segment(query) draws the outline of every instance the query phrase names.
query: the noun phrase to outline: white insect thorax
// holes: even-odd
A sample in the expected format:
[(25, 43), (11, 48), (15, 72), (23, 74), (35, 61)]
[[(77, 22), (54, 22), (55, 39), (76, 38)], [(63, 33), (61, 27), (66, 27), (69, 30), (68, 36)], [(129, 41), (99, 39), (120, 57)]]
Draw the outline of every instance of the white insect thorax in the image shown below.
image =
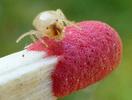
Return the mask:
[(56, 10), (58, 11), (46, 11), (41, 13), (34, 19), (33, 24), (33, 25), (36, 29), (37, 30), (41, 32), (46, 32), (47, 28), (48, 27), (54, 24), (54, 22), (55, 24), (57, 20), (59, 24), (60, 23), (64, 20), (66, 20), (66, 18), (63, 13), (59, 10), (60, 11)]

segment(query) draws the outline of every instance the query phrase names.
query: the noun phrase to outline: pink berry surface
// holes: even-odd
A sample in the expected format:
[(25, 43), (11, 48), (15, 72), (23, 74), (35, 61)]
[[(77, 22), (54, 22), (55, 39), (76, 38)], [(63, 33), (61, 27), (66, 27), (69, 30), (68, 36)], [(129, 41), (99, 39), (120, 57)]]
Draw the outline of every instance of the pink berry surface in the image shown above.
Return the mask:
[(28, 48), (30, 50), (47, 51), (49, 55), (49, 56), (54, 55), (58, 57), (58, 62), (51, 76), (52, 80), (52, 90), (55, 96), (60, 97), (62, 97), (70, 94), (80, 89), (82, 89), (90, 85), (95, 83), (100, 80), (101, 80), (115, 69), (120, 62), (122, 53), (122, 43), (117, 31), (107, 24), (99, 21), (84, 21), (82, 22), (76, 23), (76, 24), (65, 27), (64, 32), (64, 37), (63, 39), (58, 41), (45, 37), (44, 40), (48, 45), (48, 47), (44, 47), (42, 43), (39, 41), (35, 43)]

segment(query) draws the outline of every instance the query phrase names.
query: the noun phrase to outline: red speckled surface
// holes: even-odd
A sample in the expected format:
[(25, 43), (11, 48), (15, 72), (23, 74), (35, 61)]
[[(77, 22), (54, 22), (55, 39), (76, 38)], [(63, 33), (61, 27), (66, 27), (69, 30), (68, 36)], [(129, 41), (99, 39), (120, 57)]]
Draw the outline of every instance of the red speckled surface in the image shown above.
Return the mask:
[(44, 50), (48, 52), (50, 57), (50, 55), (56, 55), (60, 56), (59, 62), (58, 63), (55, 69), (52, 74), (53, 87), (52, 85), (54, 95), (58, 97), (62, 97), (67, 95), (78, 90), (86, 87), (102, 79), (112, 71), (119, 64), (121, 57), (122, 50), (122, 46), (120, 38), (115, 30), (108, 25), (104, 23), (97, 21), (86, 21), (78, 23), (77, 24), (73, 26), (69, 26), (65, 28), (65, 36), (63, 40), (59, 41), (49, 40), (51, 39), (45, 38), (45, 42), (50, 46), (46, 49), (39, 41), (33, 45), (28, 48), (30, 50)]

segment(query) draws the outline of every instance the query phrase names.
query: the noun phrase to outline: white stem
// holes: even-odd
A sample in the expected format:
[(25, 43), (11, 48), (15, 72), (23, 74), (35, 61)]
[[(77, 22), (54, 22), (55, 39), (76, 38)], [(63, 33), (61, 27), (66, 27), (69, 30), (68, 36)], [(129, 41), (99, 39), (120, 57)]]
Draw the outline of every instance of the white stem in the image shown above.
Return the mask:
[(53, 96), (52, 91), (51, 73), (55, 67), (55, 66), (57, 62), (57, 57), (54, 56), (50, 57), (44, 57), (46, 56), (46, 52), (41, 52), (24, 50), (7, 56), (2, 58), (0, 58), (0, 100), (56, 100), (56, 97)]

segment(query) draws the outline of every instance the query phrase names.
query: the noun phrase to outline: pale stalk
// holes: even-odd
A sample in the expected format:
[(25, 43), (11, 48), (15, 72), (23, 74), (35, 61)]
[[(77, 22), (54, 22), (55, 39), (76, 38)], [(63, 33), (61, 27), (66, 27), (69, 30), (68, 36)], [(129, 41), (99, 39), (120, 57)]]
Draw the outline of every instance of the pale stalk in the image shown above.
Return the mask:
[(56, 97), (53, 96), (52, 90), (51, 73), (54, 69), (57, 62), (57, 57), (53, 56), (49, 57), (46, 57), (46, 52), (41, 52), (24, 50), (1, 58), (0, 59), (0, 100), (56, 100)]

